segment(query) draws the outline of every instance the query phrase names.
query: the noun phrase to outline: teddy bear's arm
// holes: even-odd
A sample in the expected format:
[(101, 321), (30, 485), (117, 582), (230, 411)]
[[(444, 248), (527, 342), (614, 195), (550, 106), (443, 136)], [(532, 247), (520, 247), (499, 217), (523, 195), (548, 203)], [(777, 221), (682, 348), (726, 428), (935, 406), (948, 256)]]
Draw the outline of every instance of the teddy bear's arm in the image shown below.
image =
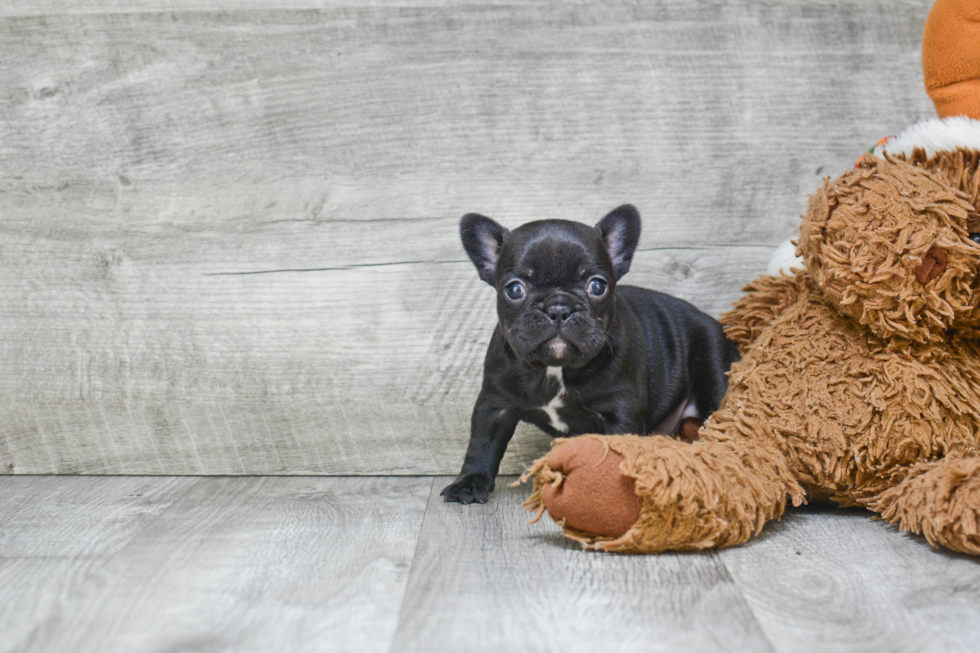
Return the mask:
[(587, 436), (561, 441), (549, 455), (537, 461), (522, 480), (534, 476), (534, 493), (523, 505), (540, 516), (545, 511), (562, 525), (565, 535), (589, 547), (607, 551), (655, 553), (670, 550), (683, 551), (736, 545), (758, 533), (766, 522), (781, 515), (788, 499), (797, 505), (803, 501), (803, 489), (792, 479), (781, 453), (764, 442), (742, 437), (687, 443), (663, 436)]
[(809, 276), (805, 271), (801, 271), (792, 276), (778, 276), (762, 275), (743, 289), (744, 295), (734, 303), (732, 309), (721, 316), (719, 320), (724, 327), (726, 335), (738, 348), (743, 357), (759, 335), (775, 318), (807, 292), (809, 284)]

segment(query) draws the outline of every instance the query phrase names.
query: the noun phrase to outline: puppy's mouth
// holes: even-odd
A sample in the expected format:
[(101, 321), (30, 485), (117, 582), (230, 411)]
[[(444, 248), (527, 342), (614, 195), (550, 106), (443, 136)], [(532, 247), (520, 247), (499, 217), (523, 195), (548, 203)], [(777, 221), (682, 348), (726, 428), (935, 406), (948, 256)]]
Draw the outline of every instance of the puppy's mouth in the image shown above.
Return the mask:
[(520, 320), (508, 330), (505, 337), (516, 355), (524, 362), (533, 365), (555, 366), (576, 368), (581, 367), (598, 354), (605, 342), (604, 331), (591, 324), (580, 321), (559, 326), (536, 323), (530, 320)]
[(542, 345), (552, 357), (557, 360), (560, 360), (568, 356), (573, 348), (568, 341), (559, 336), (551, 339)]
[(566, 339), (559, 335), (547, 340), (531, 351), (532, 358), (550, 365), (558, 366), (565, 362), (569, 362), (580, 354), (579, 349)]

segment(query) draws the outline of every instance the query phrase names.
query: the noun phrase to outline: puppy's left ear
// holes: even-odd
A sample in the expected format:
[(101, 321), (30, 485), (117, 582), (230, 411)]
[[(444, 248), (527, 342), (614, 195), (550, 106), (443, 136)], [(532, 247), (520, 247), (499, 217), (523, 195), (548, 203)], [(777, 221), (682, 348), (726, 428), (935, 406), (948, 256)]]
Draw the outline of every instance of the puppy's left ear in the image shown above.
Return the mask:
[(636, 208), (629, 204), (625, 204), (615, 209), (605, 216), (595, 227), (603, 240), (612, 261), (614, 273), (617, 281), (628, 272), (634, 252), (638, 244), (641, 230), (641, 223), (640, 216)]

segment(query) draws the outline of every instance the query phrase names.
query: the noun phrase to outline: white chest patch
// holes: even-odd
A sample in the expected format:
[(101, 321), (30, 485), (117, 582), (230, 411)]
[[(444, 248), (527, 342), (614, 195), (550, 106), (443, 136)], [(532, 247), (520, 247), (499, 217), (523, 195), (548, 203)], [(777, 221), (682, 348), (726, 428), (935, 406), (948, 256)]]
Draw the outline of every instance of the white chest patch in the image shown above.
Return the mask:
[(547, 414), (552, 428), (562, 433), (567, 433), (569, 429), (567, 424), (561, 420), (557, 411), (565, 405), (563, 399), (566, 395), (566, 390), (563, 379), (563, 371), (561, 367), (547, 367), (547, 376), (554, 378), (558, 381), (559, 389), (556, 395), (548, 403), (538, 408)]

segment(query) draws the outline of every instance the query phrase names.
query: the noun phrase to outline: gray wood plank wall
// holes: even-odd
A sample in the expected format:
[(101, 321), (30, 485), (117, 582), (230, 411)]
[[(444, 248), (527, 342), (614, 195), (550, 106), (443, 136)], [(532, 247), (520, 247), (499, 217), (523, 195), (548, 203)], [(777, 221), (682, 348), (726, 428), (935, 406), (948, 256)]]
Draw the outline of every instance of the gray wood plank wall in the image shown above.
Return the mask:
[[(645, 216), (645, 232), (629, 281), (677, 294), (717, 316), (765, 266), (771, 248), (792, 233), (807, 196), (825, 176), (839, 174), (878, 139), (935, 114), (922, 88), (919, 46), (930, 0), (691, 0), (558, 4), (455, 2), (375, 4), (306, 1), (14, 1), (0, 6), (0, 471), (6, 473), (243, 474), (247, 473), (446, 474), (458, 471), (487, 338), (494, 325), (493, 292), (478, 280), (457, 242), (457, 219), (464, 212), (481, 211), (512, 227), (532, 218), (560, 217), (592, 222), (618, 203), (633, 202)], [(502, 470), (513, 473), (548, 445), (544, 434), (524, 428), (511, 448)]]

